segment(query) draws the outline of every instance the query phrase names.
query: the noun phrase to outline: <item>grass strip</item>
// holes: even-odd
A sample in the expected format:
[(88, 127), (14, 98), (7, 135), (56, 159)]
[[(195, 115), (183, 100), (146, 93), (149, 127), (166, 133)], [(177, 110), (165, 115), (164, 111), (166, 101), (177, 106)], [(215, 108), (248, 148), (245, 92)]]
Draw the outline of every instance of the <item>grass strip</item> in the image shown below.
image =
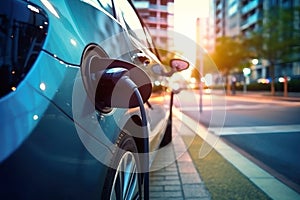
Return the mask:
[(202, 159), (199, 158), (199, 150), (204, 141), (198, 136), (181, 136), (186, 144), (190, 144), (192, 139), (192, 142), (188, 149), (196, 167), (200, 175), (211, 195), (212, 199), (219, 200), (228, 200), (232, 199), (237, 200), (247, 200), (260, 199), (258, 200), (270, 199), (266, 194), (255, 185), (246, 177), (242, 174), (230, 163), (226, 160), (217, 152), (213, 149), (207, 156)]

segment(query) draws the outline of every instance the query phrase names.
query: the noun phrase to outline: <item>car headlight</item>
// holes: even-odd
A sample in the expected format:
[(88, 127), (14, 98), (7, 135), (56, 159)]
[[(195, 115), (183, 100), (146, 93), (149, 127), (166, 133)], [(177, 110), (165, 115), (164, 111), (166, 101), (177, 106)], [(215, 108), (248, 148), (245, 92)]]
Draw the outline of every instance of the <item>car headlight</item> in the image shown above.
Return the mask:
[(2, 0), (0, 10), (0, 83), (0, 98), (17, 89), (18, 84), (23, 80), (38, 56), (41, 50), (47, 34), (48, 28), (48, 19), (46, 13), (40, 8), (30, 3), (19, 0)]

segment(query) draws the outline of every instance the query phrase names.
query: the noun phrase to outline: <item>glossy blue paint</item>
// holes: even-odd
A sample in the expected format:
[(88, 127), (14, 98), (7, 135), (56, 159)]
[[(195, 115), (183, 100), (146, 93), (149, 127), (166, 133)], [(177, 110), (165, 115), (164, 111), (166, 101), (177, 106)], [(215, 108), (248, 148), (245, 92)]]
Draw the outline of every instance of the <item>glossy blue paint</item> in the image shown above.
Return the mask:
[[(14, 92), (8, 94), (0, 98), (0, 198), (24, 198), (55, 199), (59, 198), (84, 199), (100, 199), (108, 164), (112, 163), (112, 156), (115, 151), (117, 140), (121, 131), (132, 116), (140, 116), (140, 109), (113, 109), (108, 113), (103, 113), (96, 111), (92, 99), (88, 97), (86, 89), (83, 84), (80, 66), (84, 50), (92, 44), (101, 47), (107, 57), (124, 60), (132, 63), (131, 56), (142, 50), (151, 58), (151, 65), (158, 60), (155, 55), (137, 41), (133, 42), (133, 36), (124, 30), (125, 25), (118, 22), (121, 16), (115, 18), (100, 6), (87, 4), (87, 0), (31, 0), (23, 2), (31, 2), (44, 10), (47, 14), (49, 22), (46, 40), (39, 55)], [(165, 129), (168, 113), (160, 103), (154, 102), (152, 105), (154, 109), (148, 109), (150, 138), (161, 138)], [(137, 137), (141, 136), (140, 128), (137, 124), (133, 123), (135, 127), (130, 126), (128, 132)], [(154, 75), (152, 69), (142, 65), (139, 67), (150, 75)], [(155, 151), (161, 139), (156, 139), (151, 146)], [(98, 1), (93, 1), (96, 5)]]

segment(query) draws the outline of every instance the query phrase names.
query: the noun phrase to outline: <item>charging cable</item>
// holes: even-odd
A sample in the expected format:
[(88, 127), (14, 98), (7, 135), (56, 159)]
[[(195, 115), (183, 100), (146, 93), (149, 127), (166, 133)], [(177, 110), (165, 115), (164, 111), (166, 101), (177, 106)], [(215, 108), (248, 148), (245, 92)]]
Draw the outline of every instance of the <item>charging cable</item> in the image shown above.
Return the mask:
[(144, 147), (144, 167), (143, 171), (145, 172), (144, 175), (144, 199), (147, 200), (149, 199), (149, 137), (147, 125), (147, 121), (146, 114), (141, 95), (137, 87), (134, 90), (134, 94), (135, 94), (139, 102), (140, 106), (140, 110), (142, 119), (142, 123)]
[[(111, 98), (112, 96), (112, 91), (114, 91), (115, 87), (120, 87), (118, 89), (127, 91), (133, 93), (139, 106), (142, 120), (143, 143), (144, 147), (144, 157), (144, 161), (142, 165), (142, 170), (144, 173), (144, 198), (145, 200), (149, 200), (149, 135), (147, 125), (147, 120), (146, 113), (144, 105), (144, 102), (140, 92), (136, 84), (131, 80), (129, 71), (127, 69), (120, 67), (114, 67), (116, 68), (112, 68), (104, 70), (101, 76), (100, 80), (100, 84), (104, 83), (102, 86), (103, 90), (107, 90), (107, 89), (111, 90), (110, 95)], [(109, 103), (113, 108), (113, 103)]]

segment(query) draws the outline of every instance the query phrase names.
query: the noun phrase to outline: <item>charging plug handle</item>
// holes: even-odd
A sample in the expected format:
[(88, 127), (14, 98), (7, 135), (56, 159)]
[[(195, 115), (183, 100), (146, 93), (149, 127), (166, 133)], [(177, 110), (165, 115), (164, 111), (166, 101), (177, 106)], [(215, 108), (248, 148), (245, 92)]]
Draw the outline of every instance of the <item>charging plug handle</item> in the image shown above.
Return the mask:
[(99, 80), (97, 85), (95, 99), (95, 103), (96, 109), (101, 111), (104, 108), (110, 107), (113, 108), (129, 108), (138, 107), (139, 103), (137, 98), (134, 94), (134, 89), (138, 88), (139, 89), (137, 85), (133, 81), (130, 77), (130, 73), (127, 69), (120, 67), (115, 67), (98, 72), (98, 76), (101, 78), (96, 78), (94, 79)]

